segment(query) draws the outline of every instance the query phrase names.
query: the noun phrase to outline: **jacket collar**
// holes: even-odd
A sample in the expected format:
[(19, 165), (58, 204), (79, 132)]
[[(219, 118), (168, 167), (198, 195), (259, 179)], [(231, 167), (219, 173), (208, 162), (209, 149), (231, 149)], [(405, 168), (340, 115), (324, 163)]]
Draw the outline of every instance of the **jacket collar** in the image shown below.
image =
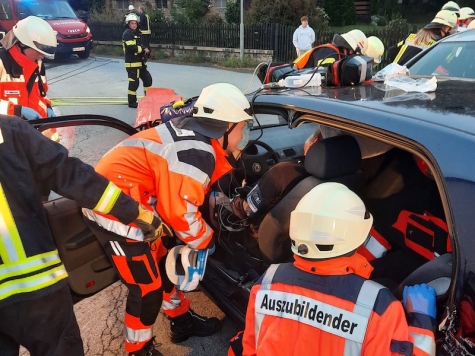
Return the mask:
[(40, 63), (33, 61), (26, 56), (19, 50), (18, 46), (16, 45), (10, 48), (9, 52), (14, 60), (12, 62), (11, 72), (13, 77), (20, 77), (23, 73), (26, 81), (38, 67)]
[(338, 257), (321, 261), (315, 260), (307, 260), (294, 254), (294, 258), (295, 260), (294, 265), (298, 268), (306, 272), (319, 275), (338, 275), (355, 274), (367, 279), (368, 279), (373, 269), (373, 268), (367, 260), (368, 259), (356, 253), (348, 257)]
[(226, 151), (222, 148), (217, 139), (210, 139), (211, 143), (216, 155), (216, 165), (215, 169), (211, 178), (211, 185), (219, 179), (219, 178), (228, 173), (234, 169), (232, 167), (226, 158), (228, 155)]

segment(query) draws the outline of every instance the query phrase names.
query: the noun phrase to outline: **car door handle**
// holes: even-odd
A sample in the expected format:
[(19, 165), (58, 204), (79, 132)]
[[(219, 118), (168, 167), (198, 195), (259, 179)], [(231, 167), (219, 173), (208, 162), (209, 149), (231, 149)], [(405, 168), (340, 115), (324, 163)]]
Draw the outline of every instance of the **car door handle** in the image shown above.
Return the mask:
[(76, 250), (96, 241), (96, 237), (95, 237), (90, 229), (86, 229), (68, 239), (65, 244), (65, 249), (68, 251)]

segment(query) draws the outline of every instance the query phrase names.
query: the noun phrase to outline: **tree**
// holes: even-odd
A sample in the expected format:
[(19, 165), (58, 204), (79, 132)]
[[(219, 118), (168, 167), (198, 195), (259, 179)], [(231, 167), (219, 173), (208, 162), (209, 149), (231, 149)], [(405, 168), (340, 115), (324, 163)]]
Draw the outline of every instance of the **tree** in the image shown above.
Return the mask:
[(324, 8), (330, 19), (330, 24), (334, 26), (352, 25), (356, 24), (356, 11), (355, 7), (354, 0), (337, 0), (339, 1), (331, 0), (324, 0)]
[(180, 23), (199, 23), (207, 12), (209, 11), (210, 5), (210, 0), (175, 0), (173, 7), (170, 12), (174, 21)]
[(227, 23), (232, 24), (240, 24), (240, 1), (242, 0), (235, 0), (233, 1), (227, 1), (225, 13), (225, 18)]
[(248, 13), (249, 22), (252, 24), (273, 23), (279, 23), (285, 25), (291, 25), (295, 26), (300, 24), (300, 18), (305, 15), (310, 17), (315, 10), (315, 4), (314, 0), (253, 0)]

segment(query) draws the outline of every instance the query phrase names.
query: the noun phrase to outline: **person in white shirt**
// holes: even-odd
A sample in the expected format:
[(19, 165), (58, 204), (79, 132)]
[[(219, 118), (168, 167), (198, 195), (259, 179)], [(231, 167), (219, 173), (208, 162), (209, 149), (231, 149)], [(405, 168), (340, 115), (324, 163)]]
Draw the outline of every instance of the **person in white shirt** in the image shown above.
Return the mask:
[(295, 31), (293, 35), (293, 43), (296, 48), (297, 56), (301, 55), (312, 48), (315, 41), (315, 33), (313, 29), (308, 25), (308, 16), (302, 16), (301, 21), (301, 25)]

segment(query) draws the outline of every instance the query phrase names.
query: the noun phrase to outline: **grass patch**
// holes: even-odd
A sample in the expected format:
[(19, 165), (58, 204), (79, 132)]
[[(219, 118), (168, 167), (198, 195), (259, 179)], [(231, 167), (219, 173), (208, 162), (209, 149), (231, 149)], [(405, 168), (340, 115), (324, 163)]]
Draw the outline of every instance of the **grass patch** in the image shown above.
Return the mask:
[(122, 47), (109, 45), (95, 45), (93, 49), (93, 53), (100, 55), (111, 56), (124, 56), (124, 55)]
[(179, 56), (175, 56), (173, 59), (178, 62), (187, 63), (199, 64), (200, 63), (208, 63), (209, 59), (201, 55), (192, 53), (186, 53), (186, 54)]
[(231, 57), (226, 59), (222, 61), (216, 62), (218, 64), (225, 67), (234, 68), (255, 68), (259, 62), (253, 59), (252, 57), (248, 56), (244, 56), (242, 60), (238, 57)]

